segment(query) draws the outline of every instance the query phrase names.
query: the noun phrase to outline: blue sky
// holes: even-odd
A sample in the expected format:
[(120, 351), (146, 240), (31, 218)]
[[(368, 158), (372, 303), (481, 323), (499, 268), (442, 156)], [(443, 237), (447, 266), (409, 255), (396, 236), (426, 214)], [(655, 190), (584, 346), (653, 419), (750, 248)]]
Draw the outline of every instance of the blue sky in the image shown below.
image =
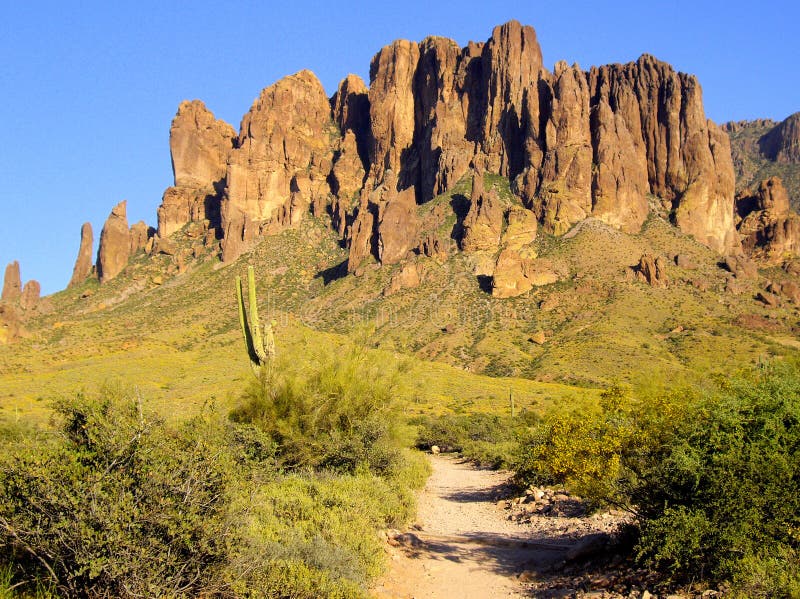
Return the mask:
[(16, 258), (21, 264), (23, 279), (38, 278), (47, 294), (63, 288), (70, 277), (83, 221), (93, 222), (96, 240), (112, 205), (127, 198), (129, 220), (156, 224), (155, 212), (164, 189), (172, 183), (168, 143), (169, 125), (181, 99), (201, 98), (216, 115), (237, 126), (262, 88), (305, 67), (314, 71), (330, 94), (349, 71), (367, 78), (370, 58), (383, 46), (398, 38), (420, 40), (429, 34), (451, 37), (461, 44), (488, 39), (493, 26), (513, 18), (536, 28), (547, 67), (562, 59), (588, 66), (633, 60), (646, 52), (698, 76), (704, 90), (707, 115), (718, 122), (760, 117), (782, 119), (800, 109), (800, 44), (797, 40), (800, 11), (795, 1), (765, 1), (565, 2), (410, 1), (393, 3), (319, 2), (300, 0), (278, 3), (229, 1), (143, 2), (7, 2), (0, 18), (0, 168), (0, 269)]

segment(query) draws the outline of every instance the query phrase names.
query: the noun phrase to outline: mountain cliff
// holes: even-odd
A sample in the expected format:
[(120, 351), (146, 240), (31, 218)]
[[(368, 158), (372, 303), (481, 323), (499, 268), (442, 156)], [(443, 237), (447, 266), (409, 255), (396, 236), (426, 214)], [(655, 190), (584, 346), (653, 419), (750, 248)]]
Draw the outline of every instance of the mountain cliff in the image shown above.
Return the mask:
[[(636, 234), (651, 213), (666, 217), (678, 229), (722, 256), (742, 254), (742, 239), (751, 233), (736, 230), (743, 217), (734, 204), (736, 181), (728, 134), (705, 117), (698, 79), (645, 54), (632, 63), (593, 67), (587, 71), (562, 61), (547, 70), (534, 29), (513, 21), (494, 28), (488, 41), (461, 46), (449, 39), (431, 36), (418, 43), (400, 39), (382, 48), (371, 61), (369, 85), (349, 74), (329, 99), (315, 74), (303, 70), (264, 89), (242, 120), (238, 134), (197, 100), (181, 104), (169, 131), (175, 185), (166, 190), (158, 214), (158, 230), (142, 229), (138, 246), (152, 253), (170, 245), (167, 238), (190, 223), (205, 247), (192, 252), (218, 252), (225, 263), (234, 260), (262, 237), (296, 225), (307, 214), (325, 218), (348, 252), (346, 271), (355, 274), (366, 261), (393, 264), (414, 256), (464, 252), (482, 255), (476, 274), (499, 279), (493, 288), (500, 296), (526, 292), (531, 281), (551, 281), (551, 272), (540, 278), (531, 245), (538, 234), (562, 236), (590, 216), (625, 233)], [(465, 180), (483, 182), (483, 175), (504, 177), (509, 183), (510, 196), (501, 198), (473, 184), (470, 197), (433, 210), (421, 209)], [(109, 252), (101, 234), (100, 253), (114, 264), (97, 266), (102, 281), (112, 277), (135, 250), (121, 241)], [(794, 159), (795, 145), (770, 138), (763, 144), (782, 159)], [(106, 237), (130, 237), (116, 217)], [(781, 136), (795, 131), (791, 124), (781, 127)]]

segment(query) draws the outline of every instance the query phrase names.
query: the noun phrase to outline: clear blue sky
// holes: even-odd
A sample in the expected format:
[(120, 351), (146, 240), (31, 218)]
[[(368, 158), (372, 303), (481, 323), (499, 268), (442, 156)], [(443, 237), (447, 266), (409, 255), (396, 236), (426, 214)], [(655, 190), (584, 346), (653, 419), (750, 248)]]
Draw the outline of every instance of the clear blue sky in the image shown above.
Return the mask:
[(112, 205), (127, 198), (130, 223), (141, 219), (154, 226), (162, 192), (172, 181), (168, 142), (169, 125), (181, 99), (201, 98), (215, 114), (236, 127), (262, 88), (305, 67), (315, 71), (330, 94), (348, 72), (367, 78), (370, 59), (376, 51), (396, 38), (419, 40), (430, 34), (451, 37), (461, 44), (488, 39), (493, 26), (513, 18), (536, 28), (547, 67), (562, 59), (588, 66), (633, 60), (646, 52), (698, 76), (704, 90), (707, 116), (719, 122), (760, 117), (782, 119), (800, 109), (800, 11), (796, 0), (627, 2), (495, 2), (411, 0), (403, 2), (220, 1), (40, 2), (5, 2), (0, 20), (0, 270), (13, 259), (20, 260), (23, 279), (38, 278), (47, 294), (63, 288), (70, 277), (83, 221), (92, 221), (96, 239)]

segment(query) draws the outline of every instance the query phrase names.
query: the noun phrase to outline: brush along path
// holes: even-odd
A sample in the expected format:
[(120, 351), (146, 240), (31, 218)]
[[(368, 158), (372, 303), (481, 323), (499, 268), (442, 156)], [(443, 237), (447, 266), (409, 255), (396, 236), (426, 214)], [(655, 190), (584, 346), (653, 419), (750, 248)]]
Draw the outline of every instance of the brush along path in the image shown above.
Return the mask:
[(380, 599), (430, 598), (435, 599), (468, 599), (531, 596), (531, 587), (526, 581), (562, 562), (590, 538), (605, 528), (596, 519), (535, 517), (522, 524), (509, 520), (505, 502), (499, 502), (508, 481), (509, 473), (479, 469), (464, 461), (448, 456), (431, 456), (433, 472), (419, 498), (418, 523), (408, 532), (389, 536), (390, 565), (388, 574), (373, 588), (373, 594)]

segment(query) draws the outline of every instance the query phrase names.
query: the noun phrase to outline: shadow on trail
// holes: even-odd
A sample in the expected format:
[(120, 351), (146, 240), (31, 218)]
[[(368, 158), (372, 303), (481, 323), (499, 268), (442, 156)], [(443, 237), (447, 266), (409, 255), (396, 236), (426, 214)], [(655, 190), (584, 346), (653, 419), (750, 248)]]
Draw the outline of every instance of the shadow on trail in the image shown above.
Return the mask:
[(442, 498), (448, 501), (459, 503), (488, 502), (495, 502), (509, 495), (510, 486), (504, 482), (500, 484), (486, 488), (472, 488), (442, 495)]
[(570, 547), (544, 541), (530, 540), (491, 533), (477, 532), (463, 535), (446, 537), (420, 534), (414, 546), (406, 547), (406, 554), (412, 558), (422, 558), (434, 560), (443, 560), (456, 563), (469, 563), (505, 576), (514, 576), (526, 571), (550, 568), (561, 560)]

